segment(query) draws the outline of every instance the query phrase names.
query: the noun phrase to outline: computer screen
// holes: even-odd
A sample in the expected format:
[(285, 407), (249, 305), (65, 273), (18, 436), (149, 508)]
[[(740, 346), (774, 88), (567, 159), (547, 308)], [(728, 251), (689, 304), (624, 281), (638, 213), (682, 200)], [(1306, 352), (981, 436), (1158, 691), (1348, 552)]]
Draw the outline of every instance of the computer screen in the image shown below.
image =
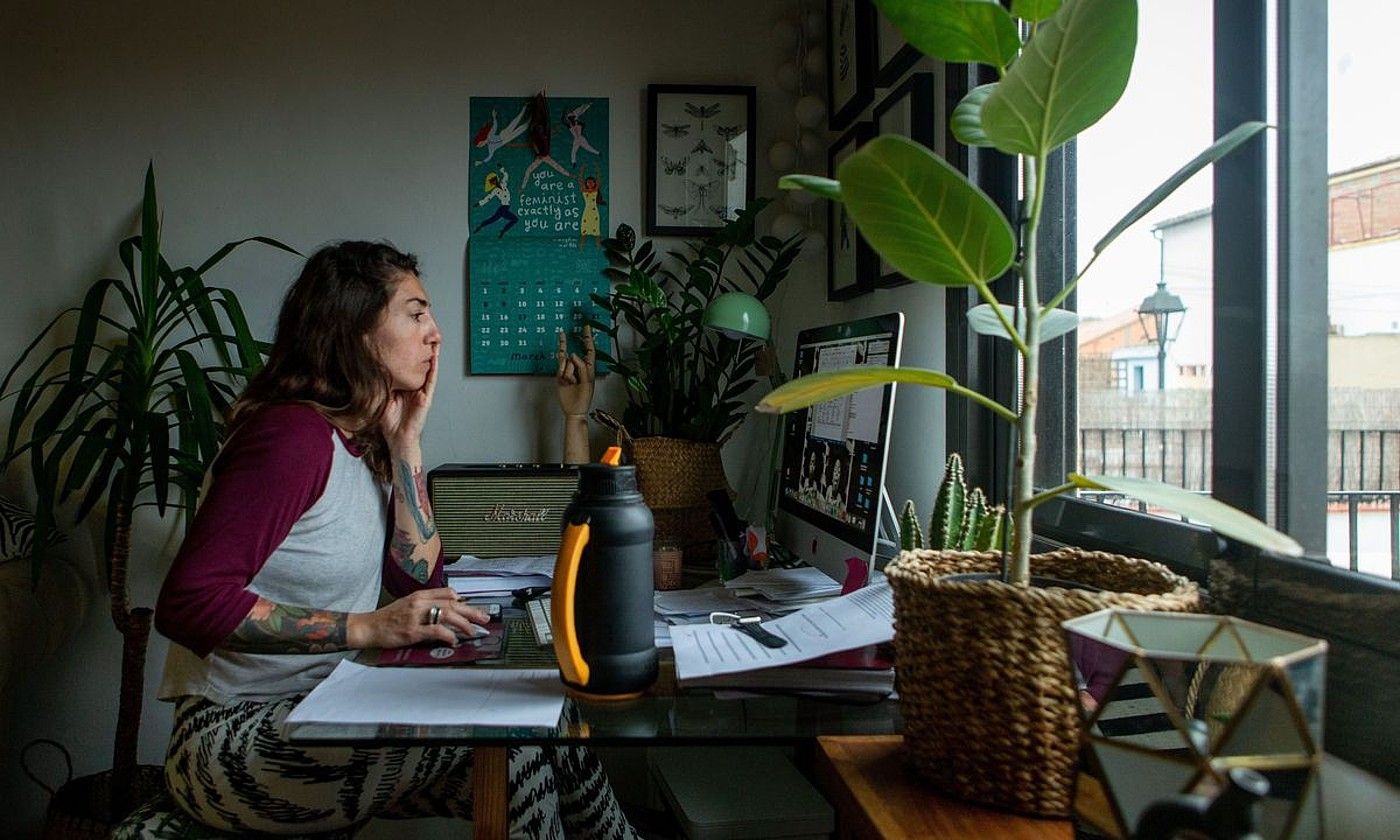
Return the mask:
[[(856, 557), (872, 568), (882, 506), (882, 492), (895, 392), (892, 382), (787, 414), (784, 426), (775, 528), (778, 541), (802, 559), (837, 580), (845, 579), (848, 558)], [(898, 366), (904, 318), (900, 312), (801, 331), (798, 338), (793, 377), (860, 366)]]

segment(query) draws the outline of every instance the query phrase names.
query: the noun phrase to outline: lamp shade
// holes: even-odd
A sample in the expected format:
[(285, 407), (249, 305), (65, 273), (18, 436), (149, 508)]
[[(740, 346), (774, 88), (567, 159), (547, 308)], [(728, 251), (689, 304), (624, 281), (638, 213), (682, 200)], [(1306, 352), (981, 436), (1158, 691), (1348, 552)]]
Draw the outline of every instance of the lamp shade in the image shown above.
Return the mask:
[(719, 296), (707, 306), (702, 321), (703, 327), (715, 330), (729, 338), (738, 339), (748, 338), (766, 341), (770, 335), (770, 318), (765, 306), (754, 296), (740, 292), (729, 292)]

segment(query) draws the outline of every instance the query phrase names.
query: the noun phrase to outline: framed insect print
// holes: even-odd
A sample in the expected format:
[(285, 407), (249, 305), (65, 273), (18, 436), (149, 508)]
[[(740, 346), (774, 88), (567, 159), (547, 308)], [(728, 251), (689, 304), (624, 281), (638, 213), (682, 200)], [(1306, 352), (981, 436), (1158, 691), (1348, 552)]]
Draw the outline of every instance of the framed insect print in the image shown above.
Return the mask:
[[(879, 257), (861, 235), (841, 202), (827, 202), (828, 214), (828, 274), (827, 279), (828, 301), (846, 300), (871, 291), (879, 265)], [(841, 163), (863, 144), (874, 136), (873, 123), (861, 122), (854, 125), (828, 149), (828, 176), (834, 178)]]
[(875, 87), (891, 87), (917, 62), (921, 55), (917, 49), (906, 42), (899, 30), (881, 13), (877, 12), (875, 16)]
[(829, 128), (838, 132), (849, 125), (872, 100), (874, 87), (874, 37), (875, 13), (871, 0), (827, 0)]
[[(876, 105), (873, 111), (874, 133), (880, 135), (895, 134), (911, 138), (942, 156), (946, 153), (945, 130), (941, 97), (943, 86), (941, 78), (943, 71), (940, 63), (937, 73), (929, 72), (914, 73)], [(910, 281), (877, 255), (878, 268), (874, 285), (881, 288), (902, 285)]]
[(650, 235), (705, 236), (715, 232), (753, 200), (755, 188), (754, 156), (756, 147), (755, 88), (751, 86), (653, 85), (648, 86), (647, 197), (645, 232)]

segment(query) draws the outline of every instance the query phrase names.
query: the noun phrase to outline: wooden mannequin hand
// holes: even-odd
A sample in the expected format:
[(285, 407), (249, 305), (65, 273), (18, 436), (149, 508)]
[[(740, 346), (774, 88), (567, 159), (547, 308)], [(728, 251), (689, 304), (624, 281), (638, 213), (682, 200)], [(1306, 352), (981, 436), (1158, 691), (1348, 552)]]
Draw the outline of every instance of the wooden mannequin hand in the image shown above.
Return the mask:
[(558, 347), (556, 355), (558, 366), (556, 377), (560, 407), (566, 416), (582, 416), (587, 414), (591, 405), (594, 390), (596, 355), (591, 327), (585, 326), (582, 333), (582, 338), (585, 354), (582, 358), (575, 354), (568, 353), (565, 333), (561, 329), (558, 333)]

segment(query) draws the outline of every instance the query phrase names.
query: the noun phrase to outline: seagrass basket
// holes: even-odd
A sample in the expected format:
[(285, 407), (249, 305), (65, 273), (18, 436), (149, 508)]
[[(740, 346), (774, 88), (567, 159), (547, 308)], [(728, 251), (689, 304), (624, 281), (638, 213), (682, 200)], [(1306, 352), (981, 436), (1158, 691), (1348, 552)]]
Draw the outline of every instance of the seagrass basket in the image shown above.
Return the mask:
[(1031, 557), (1031, 574), (1095, 586), (1098, 592), (1057, 587), (1016, 587), (993, 581), (945, 581), (945, 575), (1000, 571), (1000, 556), (995, 553), (926, 551), (903, 552), (886, 568), (895, 603), (895, 643), (906, 758), (920, 776), (955, 797), (1025, 814), (1060, 817), (1070, 815), (1079, 747), (1078, 695), (1060, 622), (1109, 607), (1184, 612), (1197, 610), (1201, 599), (1197, 585), (1159, 564), (1107, 553), (1067, 549)]

